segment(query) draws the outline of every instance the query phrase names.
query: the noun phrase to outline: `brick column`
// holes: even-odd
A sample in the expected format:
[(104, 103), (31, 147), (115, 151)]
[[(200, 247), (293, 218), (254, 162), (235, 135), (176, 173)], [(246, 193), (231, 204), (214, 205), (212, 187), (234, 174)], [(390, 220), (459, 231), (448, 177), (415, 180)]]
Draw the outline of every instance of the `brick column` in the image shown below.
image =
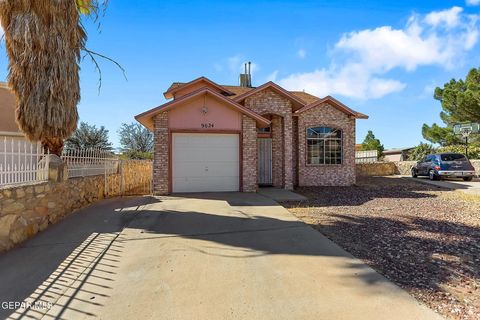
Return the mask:
[(284, 188), (288, 190), (293, 190), (293, 152), (292, 154), (293, 146), (293, 136), (292, 138), (293, 131), (292, 124), (293, 122), (291, 113), (286, 113), (283, 119), (284, 127)]
[(243, 147), (242, 158), (242, 192), (257, 192), (257, 134), (256, 125), (256, 121), (244, 115), (242, 117), (242, 143)]
[(154, 128), (155, 132), (154, 135), (155, 139), (154, 148), (153, 177), (153, 191), (155, 195), (164, 195), (168, 194), (169, 178), (169, 142), (168, 119), (168, 112), (164, 112), (157, 115), (154, 120)]
[(284, 156), (283, 147), (284, 142), (283, 139), (283, 134), (282, 117), (275, 115), (271, 119), (272, 142), (272, 183), (274, 187), (284, 187), (284, 174), (283, 176), (284, 168), (284, 164), (283, 160)]

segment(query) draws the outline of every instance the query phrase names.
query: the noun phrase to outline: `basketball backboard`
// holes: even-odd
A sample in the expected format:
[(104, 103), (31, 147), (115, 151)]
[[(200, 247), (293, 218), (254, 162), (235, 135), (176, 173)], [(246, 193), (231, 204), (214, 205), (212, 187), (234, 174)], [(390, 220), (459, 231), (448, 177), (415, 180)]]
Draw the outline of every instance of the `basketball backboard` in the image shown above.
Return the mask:
[(464, 123), (462, 124), (458, 124), (454, 125), (453, 130), (455, 134), (460, 135), (472, 134), (479, 133), (480, 131), (480, 124), (478, 123)]

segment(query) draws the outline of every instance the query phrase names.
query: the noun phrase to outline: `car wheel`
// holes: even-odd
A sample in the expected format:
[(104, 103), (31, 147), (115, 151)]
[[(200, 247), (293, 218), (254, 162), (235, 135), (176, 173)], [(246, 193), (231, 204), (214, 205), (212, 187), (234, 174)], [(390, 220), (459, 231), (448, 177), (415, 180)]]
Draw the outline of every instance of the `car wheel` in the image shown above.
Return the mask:
[(463, 177), (463, 180), (466, 181), (472, 181), (473, 179), (473, 177), (469, 176), (471, 177)]
[(417, 178), (418, 176), (417, 172), (415, 168), (412, 168), (411, 171), (411, 175), (413, 178)]
[(434, 170), (430, 170), (429, 173), (429, 179), (433, 181), (436, 180), (438, 180), (438, 176), (435, 174)]

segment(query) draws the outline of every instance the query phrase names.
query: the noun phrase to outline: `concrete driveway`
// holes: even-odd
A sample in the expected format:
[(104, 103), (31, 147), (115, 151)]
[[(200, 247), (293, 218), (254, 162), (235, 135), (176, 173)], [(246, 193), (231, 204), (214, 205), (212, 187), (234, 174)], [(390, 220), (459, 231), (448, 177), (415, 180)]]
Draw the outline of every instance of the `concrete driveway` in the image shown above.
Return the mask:
[[(319, 233), (301, 222), (272, 200), (257, 194), (226, 193), (153, 198), (127, 198), (108, 200), (80, 211), (48, 229), (20, 247), (0, 256), (0, 318), (19, 319), (82, 319), (89, 318), (112, 319), (383, 319), (441, 319), (438, 315), (415, 300), (405, 292), (344, 251)], [(15, 308), (14, 302), (27, 301), (32, 307)]]
[(472, 181), (464, 181), (461, 179), (435, 180), (437, 181), (428, 180), (430, 179), (427, 177), (420, 177), (416, 178), (406, 177), (409, 179), (419, 182), (427, 184), (434, 185), (438, 187), (443, 188), (459, 191), (467, 194), (480, 195), (480, 179), (476, 178)]

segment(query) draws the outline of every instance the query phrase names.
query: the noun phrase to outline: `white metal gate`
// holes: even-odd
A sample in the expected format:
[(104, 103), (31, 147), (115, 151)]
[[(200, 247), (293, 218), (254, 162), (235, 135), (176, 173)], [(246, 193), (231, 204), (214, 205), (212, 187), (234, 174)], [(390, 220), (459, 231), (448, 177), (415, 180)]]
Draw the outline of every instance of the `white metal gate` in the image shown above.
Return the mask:
[(272, 185), (272, 138), (257, 138), (258, 162), (258, 185)]

